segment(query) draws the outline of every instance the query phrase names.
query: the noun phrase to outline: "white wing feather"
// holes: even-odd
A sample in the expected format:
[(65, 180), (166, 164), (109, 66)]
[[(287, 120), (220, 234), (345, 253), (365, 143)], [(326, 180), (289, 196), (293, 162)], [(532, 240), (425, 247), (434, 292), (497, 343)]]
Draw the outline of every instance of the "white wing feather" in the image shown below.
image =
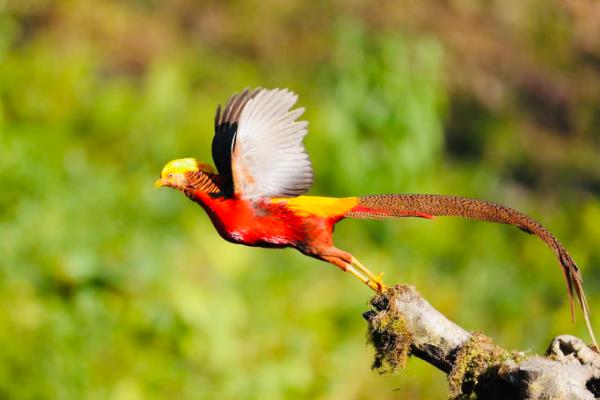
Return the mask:
[(242, 197), (250, 199), (260, 197), (291, 197), (300, 195), (309, 189), (313, 182), (313, 174), (310, 160), (303, 144), (303, 139), (307, 132), (308, 122), (295, 120), (304, 112), (304, 107), (289, 111), (297, 100), (297, 95), (285, 89), (263, 90), (247, 103), (242, 111), (234, 144), (232, 159), (232, 168), (234, 180), (235, 192)]

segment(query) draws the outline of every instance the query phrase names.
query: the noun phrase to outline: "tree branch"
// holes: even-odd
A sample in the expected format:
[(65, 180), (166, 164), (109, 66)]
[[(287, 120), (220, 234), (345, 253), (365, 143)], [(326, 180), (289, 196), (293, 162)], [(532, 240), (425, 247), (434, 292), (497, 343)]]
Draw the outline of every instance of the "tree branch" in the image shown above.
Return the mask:
[(474, 393), (480, 399), (553, 399), (588, 400), (600, 395), (600, 355), (585, 344), (582, 340), (570, 335), (562, 335), (554, 338), (545, 356), (533, 356), (525, 357), (523, 353), (510, 352), (498, 346), (489, 338), (480, 333), (468, 332), (448, 319), (429, 304), (412, 286), (398, 285), (373, 298), (371, 302), (371, 310), (362, 314), (369, 324), (368, 336), (376, 351), (373, 368), (381, 373), (390, 373), (405, 367), (411, 355), (418, 357), (446, 373), (448, 378), (450, 399), (466, 399)]

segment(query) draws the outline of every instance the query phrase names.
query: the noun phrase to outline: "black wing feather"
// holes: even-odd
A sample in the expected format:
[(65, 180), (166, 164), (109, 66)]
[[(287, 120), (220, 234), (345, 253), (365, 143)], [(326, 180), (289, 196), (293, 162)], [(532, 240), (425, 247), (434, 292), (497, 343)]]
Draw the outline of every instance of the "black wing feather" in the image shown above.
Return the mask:
[(224, 177), (229, 192), (233, 194), (233, 183), (231, 165), (231, 158), (238, 126), (239, 119), (242, 111), (249, 100), (256, 96), (262, 88), (256, 88), (251, 91), (247, 88), (240, 93), (236, 93), (229, 98), (223, 111), (220, 105), (217, 108), (215, 116), (215, 133), (212, 143), (212, 157), (219, 174)]

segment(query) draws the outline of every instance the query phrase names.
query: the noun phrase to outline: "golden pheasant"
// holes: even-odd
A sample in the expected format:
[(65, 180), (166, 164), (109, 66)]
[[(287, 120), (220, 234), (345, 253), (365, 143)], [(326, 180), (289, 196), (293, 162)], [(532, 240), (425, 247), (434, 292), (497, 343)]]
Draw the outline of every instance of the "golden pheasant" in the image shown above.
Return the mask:
[(564, 247), (550, 232), (534, 219), (514, 209), (490, 202), (455, 196), (423, 194), (394, 194), (341, 198), (304, 196), (313, 183), (313, 170), (302, 140), (307, 133), (307, 122), (297, 120), (305, 110), (301, 108), (292, 109), (298, 97), (288, 90), (256, 88), (232, 95), (223, 110), (219, 106), (216, 112), (212, 154), (217, 171), (193, 158), (176, 159), (167, 163), (154, 186), (176, 188), (204, 208), (218, 232), (225, 240), (243, 245), (275, 248), (292, 247), (304, 254), (330, 263), (352, 274), (374, 290), (380, 293), (385, 287), (380, 276), (376, 276), (351, 254), (335, 247), (333, 241), (333, 229), (335, 224), (345, 218), (421, 217), (430, 219), (436, 216), (452, 216), (513, 225), (525, 232), (536, 235), (550, 247), (557, 257), (566, 280), (572, 317), (574, 313), (573, 294), (578, 297), (590, 335), (595, 342), (580, 273), (575, 263)]

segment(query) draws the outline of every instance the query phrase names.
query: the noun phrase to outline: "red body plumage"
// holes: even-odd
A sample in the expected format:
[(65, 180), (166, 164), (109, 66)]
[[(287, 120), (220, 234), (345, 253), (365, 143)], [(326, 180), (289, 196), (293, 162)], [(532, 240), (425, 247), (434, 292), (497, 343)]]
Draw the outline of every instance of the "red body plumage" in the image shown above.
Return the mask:
[(311, 250), (317, 242), (320, 247), (331, 245), (332, 241), (333, 225), (343, 217), (334, 215), (322, 216), (311, 214), (298, 215), (297, 210), (292, 209), (284, 202), (272, 202), (266, 199), (255, 203), (233, 198), (216, 197), (206, 192), (196, 190), (190, 192), (188, 196), (203, 207), (220, 235), (228, 241), (249, 246), (270, 247), (294, 247), (307, 254), (315, 256), (315, 252)]

